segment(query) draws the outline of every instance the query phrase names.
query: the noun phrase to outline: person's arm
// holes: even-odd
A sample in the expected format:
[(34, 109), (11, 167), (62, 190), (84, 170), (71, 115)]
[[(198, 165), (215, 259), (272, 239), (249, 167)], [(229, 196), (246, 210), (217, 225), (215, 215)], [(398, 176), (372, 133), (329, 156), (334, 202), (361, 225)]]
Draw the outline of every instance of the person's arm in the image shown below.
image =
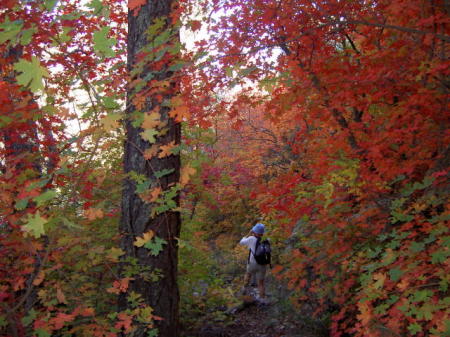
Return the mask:
[(239, 244), (243, 245), (247, 245), (248, 247), (248, 245), (251, 240), (252, 236), (251, 237), (252, 232), (250, 231), (249, 233), (240, 240)]

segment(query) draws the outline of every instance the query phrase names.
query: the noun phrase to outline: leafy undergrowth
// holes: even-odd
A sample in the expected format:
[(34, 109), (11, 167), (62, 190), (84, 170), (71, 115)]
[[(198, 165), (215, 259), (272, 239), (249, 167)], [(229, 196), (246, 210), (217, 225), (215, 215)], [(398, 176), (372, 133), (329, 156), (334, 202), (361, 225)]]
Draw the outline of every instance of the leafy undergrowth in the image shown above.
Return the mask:
[(273, 278), (268, 276), (268, 294), (269, 304), (261, 304), (253, 299), (257, 289), (251, 289), (251, 295), (243, 297), (239, 296), (235, 296), (231, 301), (220, 306), (208, 308), (205, 312), (198, 311), (194, 317), (183, 317), (190, 322), (186, 322), (182, 337), (233, 337), (237, 336), (256, 337), (273, 337), (277, 336), (296, 337), (314, 337), (327, 336), (327, 324), (311, 317), (309, 314), (294, 311), (292, 306), (285, 296), (286, 289)]

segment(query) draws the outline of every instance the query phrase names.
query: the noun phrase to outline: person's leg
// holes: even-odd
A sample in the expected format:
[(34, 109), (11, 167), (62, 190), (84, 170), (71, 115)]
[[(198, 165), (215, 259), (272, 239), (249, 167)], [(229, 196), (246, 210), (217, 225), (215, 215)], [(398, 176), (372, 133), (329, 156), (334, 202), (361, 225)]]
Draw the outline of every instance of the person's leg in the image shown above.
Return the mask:
[(244, 280), (244, 287), (247, 287), (249, 284), (251, 276), (251, 275), (248, 271), (245, 273)]
[(264, 278), (259, 280), (258, 281), (258, 289), (260, 298), (263, 299), (265, 298), (265, 285)]
[(258, 271), (256, 275), (258, 287), (259, 296), (261, 300), (265, 300), (266, 293), (265, 292), (265, 282), (266, 266), (258, 265)]

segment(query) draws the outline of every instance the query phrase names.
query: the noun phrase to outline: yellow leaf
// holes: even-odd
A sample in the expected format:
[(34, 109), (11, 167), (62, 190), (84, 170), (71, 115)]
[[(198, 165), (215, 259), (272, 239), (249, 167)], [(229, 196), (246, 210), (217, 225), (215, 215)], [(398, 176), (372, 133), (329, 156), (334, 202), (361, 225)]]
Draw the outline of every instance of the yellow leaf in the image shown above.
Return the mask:
[(144, 120), (141, 126), (144, 129), (153, 129), (159, 125), (160, 125), (161, 121), (160, 120), (161, 117), (159, 113), (153, 110), (152, 112), (148, 113), (144, 113)]
[(120, 114), (109, 114), (107, 115), (101, 119), (101, 122), (105, 131), (109, 131), (117, 129), (120, 126), (118, 121), (120, 118), (121, 117)]
[(143, 246), (154, 237), (154, 232), (151, 230), (145, 233), (144, 233), (142, 237), (136, 237), (136, 241), (135, 239), (134, 244), (136, 247), (141, 247)]
[(117, 262), (120, 256), (121, 256), (126, 253), (120, 248), (112, 247), (109, 252), (107, 256), (107, 257), (110, 261)]
[(196, 173), (196, 169), (193, 168), (189, 166), (186, 166), (181, 169), (180, 178), (180, 182), (181, 186), (185, 186), (189, 181), (190, 177), (191, 176)]

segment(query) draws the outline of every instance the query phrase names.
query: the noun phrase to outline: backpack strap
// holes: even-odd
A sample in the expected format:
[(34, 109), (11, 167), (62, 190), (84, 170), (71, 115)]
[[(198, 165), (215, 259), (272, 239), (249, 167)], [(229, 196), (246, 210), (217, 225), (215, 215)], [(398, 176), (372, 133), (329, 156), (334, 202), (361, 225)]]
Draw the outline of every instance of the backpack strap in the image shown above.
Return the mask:
[(249, 265), (250, 261), (250, 257), (252, 253), (255, 257), (255, 253), (259, 244), (260, 244), (261, 239), (260, 237), (256, 237), (257, 240), (255, 246), (255, 252), (252, 251), (250, 247), (249, 250), (248, 260), (247, 262)]

